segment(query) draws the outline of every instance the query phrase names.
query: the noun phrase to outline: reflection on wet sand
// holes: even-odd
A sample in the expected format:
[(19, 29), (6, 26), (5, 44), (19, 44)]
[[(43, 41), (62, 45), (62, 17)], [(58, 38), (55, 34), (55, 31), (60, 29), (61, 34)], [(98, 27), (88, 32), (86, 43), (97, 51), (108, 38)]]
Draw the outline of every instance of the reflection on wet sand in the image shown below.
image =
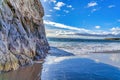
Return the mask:
[(27, 67), (25, 67), (21, 68), (15, 71), (9, 72), (8, 73), (0, 74), (0, 80), (40, 80), (41, 72), (42, 68), (42, 64), (38, 63), (35, 64)]
[(36, 64), (29, 66), (21, 68), (15, 71), (2, 74), (0, 74), (0, 80), (120, 80), (120, 54), (109, 54), (104, 53), (96, 54), (98, 53), (83, 54), (77, 55), (77, 56), (73, 54), (56, 48), (52, 47), (50, 51), (49, 51), (51, 54), (47, 56), (44, 63), (43, 64), (38, 62), (38, 64), (36, 61)]
[[(72, 57), (53, 57), (52, 61), (49, 61), (43, 65), (42, 77), (40, 78), (43, 80), (120, 80), (120, 70), (119, 68), (112, 65), (106, 64), (101, 62), (97, 62), (93, 60), (87, 58), (83, 58), (71, 56)], [(48, 58), (52, 58), (50, 55)]]
[[(78, 56), (72, 55), (68, 56), (70, 55), (58, 56), (63, 54), (65, 53), (63, 52), (68, 53), (64, 51), (65, 52), (58, 50), (60, 49), (51, 48), (55, 50), (51, 50), (51, 52), (52, 54), (46, 58), (46, 62), (43, 64), (43, 68), (41, 78), (43, 80), (120, 80), (120, 62), (119, 64), (120, 60), (120, 54), (108, 54), (104, 53), (98, 54), (93, 53), (89, 54), (84, 54), (84, 55), (82, 54)], [(54, 54), (57, 50), (57, 54), (58, 52), (59, 54), (60, 55)]]

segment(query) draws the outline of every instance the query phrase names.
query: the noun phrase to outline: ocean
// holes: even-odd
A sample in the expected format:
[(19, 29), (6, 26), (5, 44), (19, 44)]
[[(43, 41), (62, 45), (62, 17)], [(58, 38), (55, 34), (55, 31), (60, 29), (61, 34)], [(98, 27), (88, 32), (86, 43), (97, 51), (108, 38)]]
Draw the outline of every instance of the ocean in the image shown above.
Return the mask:
[(109, 40), (99, 39), (87, 39), (73, 38), (48, 38), (48, 40), (50, 44), (50, 46), (56, 47), (63, 50), (70, 52), (76, 55), (82, 54), (86, 54), (95, 52), (97, 53), (98, 51), (98, 53), (102, 52), (100, 53), (104, 52), (113, 53), (111, 52), (119, 53), (120, 51), (120, 41)]

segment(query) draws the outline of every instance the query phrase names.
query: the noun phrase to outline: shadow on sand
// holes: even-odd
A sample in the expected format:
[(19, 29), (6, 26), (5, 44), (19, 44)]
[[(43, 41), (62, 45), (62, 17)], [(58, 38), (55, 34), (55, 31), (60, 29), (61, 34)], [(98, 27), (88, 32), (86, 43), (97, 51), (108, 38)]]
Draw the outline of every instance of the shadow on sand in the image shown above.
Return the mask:
[(65, 56), (76, 56), (74, 54), (63, 50), (59, 49), (55, 47), (51, 47), (51, 50), (49, 52), (51, 57), (52, 56), (62, 57)]

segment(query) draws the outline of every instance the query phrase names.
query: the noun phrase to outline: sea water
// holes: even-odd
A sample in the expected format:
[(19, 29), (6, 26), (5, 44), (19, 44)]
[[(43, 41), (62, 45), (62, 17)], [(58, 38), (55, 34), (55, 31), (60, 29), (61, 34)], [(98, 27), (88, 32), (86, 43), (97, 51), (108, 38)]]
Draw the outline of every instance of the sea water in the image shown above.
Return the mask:
[(72, 53), (76, 55), (83, 54), (85, 54), (94, 52), (98, 53), (97, 52), (101, 53), (99, 52), (107, 52), (105, 53), (109, 52), (111, 53), (113, 52), (120, 53), (120, 41), (116, 41), (112, 40), (114, 41), (110, 40), (98, 39), (85, 39), (71, 38), (48, 38), (49, 42), (51, 46), (56, 47), (61, 49)]

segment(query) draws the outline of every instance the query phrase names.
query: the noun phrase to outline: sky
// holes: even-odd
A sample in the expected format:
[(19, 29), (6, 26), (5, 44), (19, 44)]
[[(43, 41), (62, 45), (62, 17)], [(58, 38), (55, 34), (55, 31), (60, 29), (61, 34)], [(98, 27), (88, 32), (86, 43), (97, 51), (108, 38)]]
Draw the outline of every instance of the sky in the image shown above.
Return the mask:
[(120, 0), (41, 0), (42, 4), (44, 8), (45, 14), (44, 19), (44, 23), (46, 27), (46, 31), (48, 36), (68, 35), (70, 36), (70, 34), (73, 35), (82, 35), (86, 36), (86, 35), (102, 37), (101, 36), (119, 37), (120, 37)]

